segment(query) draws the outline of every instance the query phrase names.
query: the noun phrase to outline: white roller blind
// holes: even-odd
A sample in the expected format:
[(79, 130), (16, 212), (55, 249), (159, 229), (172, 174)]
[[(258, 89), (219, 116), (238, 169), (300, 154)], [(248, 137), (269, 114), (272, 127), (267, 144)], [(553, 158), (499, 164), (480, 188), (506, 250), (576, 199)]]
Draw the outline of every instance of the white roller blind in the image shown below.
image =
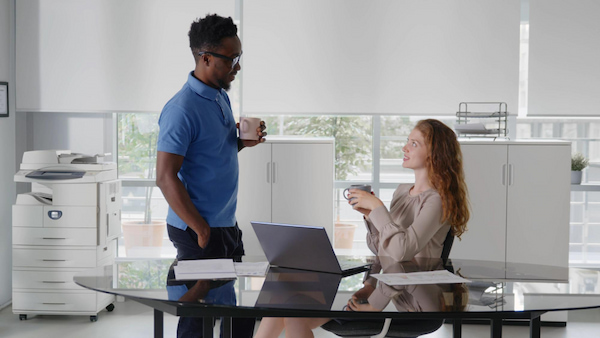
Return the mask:
[(600, 114), (600, 0), (579, 0), (575, 1), (559, 0), (530, 0), (529, 95), (528, 115), (541, 116), (596, 116)]
[(209, 13), (234, 17), (234, 0), (182, 0), (170, 1), (148, 0), (51, 0), (18, 0), (17, 8), (17, 108), (22, 111), (65, 111), (69, 112), (120, 111), (147, 111), (158, 112), (186, 81), (188, 72), (194, 69), (194, 62), (189, 46), (188, 31), (192, 21)]
[(455, 115), (460, 101), (507, 101), (509, 110), (516, 114), (518, 91), (519, 36), (520, 0), (404, 0), (371, 1), (357, 0), (253, 0), (244, 2), (242, 19), (244, 59), (242, 67), (243, 77), (242, 110), (246, 113), (385, 113), (419, 115)]

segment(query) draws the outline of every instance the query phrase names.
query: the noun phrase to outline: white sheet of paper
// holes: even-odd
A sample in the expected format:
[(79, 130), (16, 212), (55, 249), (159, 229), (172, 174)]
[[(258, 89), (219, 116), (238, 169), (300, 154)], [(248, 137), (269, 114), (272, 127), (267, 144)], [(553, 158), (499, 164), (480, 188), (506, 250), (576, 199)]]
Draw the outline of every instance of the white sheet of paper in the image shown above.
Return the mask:
[(267, 270), (269, 266), (269, 262), (236, 262), (234, 263), (237, 276), (265, 276)]
[(236, 278), (235, 268), (232, 259), (205, 259), (201, 260), (193, 260), (179, 261), (178, 264), (174, 268), (175, 276), (176, 280), (212, 279), (223, 279)]
[(446, 270), (438, 270), (432, 271), (406, 273), (400, 273), (378, 274), (371, 275), (371, 276), (388, 285), (406, 285), (429, 284), (441, 284), (464, 283), (470, 283), (471, 281), (456, 275)]

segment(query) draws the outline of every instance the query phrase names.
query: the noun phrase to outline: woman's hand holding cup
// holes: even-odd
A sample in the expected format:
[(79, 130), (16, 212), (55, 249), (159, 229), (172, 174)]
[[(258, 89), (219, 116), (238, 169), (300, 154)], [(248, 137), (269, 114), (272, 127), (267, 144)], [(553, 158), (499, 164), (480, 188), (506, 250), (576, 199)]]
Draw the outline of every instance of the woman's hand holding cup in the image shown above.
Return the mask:
[(384, 204), (372, 193), (370, 185), (353, 185), (348, 188), (344, 190), (343, 195), (347, 199), (349, 204), (352, 205), (353, 209), (358, 211), (367, 216), (370, 214), (370, 211)]

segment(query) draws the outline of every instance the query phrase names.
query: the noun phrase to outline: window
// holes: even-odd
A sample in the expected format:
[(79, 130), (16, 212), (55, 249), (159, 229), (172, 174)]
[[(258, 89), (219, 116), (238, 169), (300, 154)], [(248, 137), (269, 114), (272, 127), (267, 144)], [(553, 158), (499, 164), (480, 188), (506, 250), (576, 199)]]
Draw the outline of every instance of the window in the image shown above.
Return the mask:
[(122, 213), (123, 239), (119, 243), (119, 256), (174, 257), (175, 251), (170, 242), (166, 237), (165, 224), (168, 206), (160, 190), (155, 186), (156, 154), (156, 142), (158, 135), (158, 114), (146, 113), (118, 113), (117, 118), (117, 157), (119, 177), (122, 181)]
[[(358, 182), (372, 185), (375, 192), (388, 206), (398, 183), (414, 181), (413, 172), (402, 168), (402, 146), (419, 117), (380, 115), (310, 116), (301, 115), (265, 115), (260, 117), (267, 122), (269, 135), (303, 135), (335, 137), (336, 141), (335, 222), (355, 225), (353, 252), (367, 252), (365, 238), (366, 234), (361, 215), (353, 210), (342, 195), (343, 190), (351, 184)], [(155, 187), (156, 140), (158, 131), (158, 114), (124, 114), (117, 114), (118, 138), (118, 160), (119, 176), (123, 182), (123, 221), (165, 220), (168, 206), (159, 189)], [(584, 171), (584, 182), (600, 183), (600, 119), (531, 119), (521, 118), (517, 120), (517, 139), (542, 138), (562, 139), (573, 142), (573, 151), (580, 152), (590, 159), (590, 167)], [(571, 220), (570, 265), (600, 265), (600, 192), (571, 192)], [(133, 255), (142, 255), (174, 257), (175, 251), (164, 232), (159, 242), (162, 247), (158, 250), (145, 249), (134, 250)], [(456, 118), (450, 116), (439, 118), (451, 127)], [(125, 250), (125, 241), (121, 241), (120, 255), (132, 255)]]
[[(342, 194), (343, 190), (351, 184), (358, 182), (372, 185), (375, 192), (388, 206), (398, 183), (414, 181), (413, 172), (402, 167), (402, 147), (410, 132), (420, 117), (368, 115), (325, 115), (319, 116), (297, 115), (265, 115), (260, 117), (267, 123), (269, 135), (305, 135), (317, 137), (334, 137), (336, 146), (335, 153), (335, 177), (336, 199), (334, 205), (335, 223), (356, 224), (353, 250), (368, 250), (365, 241), (366, 232), (362, 224), (362, 216), (350, 207)], [(158, 134), (158, 114), (142, 113), (123, 113), (117, 115), (118, 155), (119, 176), (123, 183), (123, 206), (122, 217), (123, 221), (134, 221), (147, 223), (151, 220), (165, 221), (168, 205), (160, 191), (155, 185), (156, 141)], [(156, 250), (138, 248), (132, 255), (175, 256), (175, 252), (165, 232), (161, 241), (162, 247)], [(132, 256), (124, 247), (128, 243), (126, 239), (121, 244), (120, 255)], [(452, 127), (454, 123), (454, 117), (440, 118)]]

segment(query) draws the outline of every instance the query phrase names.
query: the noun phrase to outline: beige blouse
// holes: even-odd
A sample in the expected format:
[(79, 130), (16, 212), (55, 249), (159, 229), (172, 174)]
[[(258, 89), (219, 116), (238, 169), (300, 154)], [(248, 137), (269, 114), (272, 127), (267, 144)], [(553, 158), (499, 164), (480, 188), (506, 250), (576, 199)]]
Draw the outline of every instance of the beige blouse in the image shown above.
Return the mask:
[(367, 244), (372, 251), (378, 255), (388, 256), (397, 261), (409, 261), (416, 257), (441, 258), (443, 243), (450, 228), (447, 222), (441, 224), (442, 208), (441, 196), (433, 189), (425, 191), (413, 197), (408, 193), (414, 184), (400, 184), (394, 194), (388, 211), (383, 205), (375, 209), (364, 219), (368, 231), (367, 236)]

